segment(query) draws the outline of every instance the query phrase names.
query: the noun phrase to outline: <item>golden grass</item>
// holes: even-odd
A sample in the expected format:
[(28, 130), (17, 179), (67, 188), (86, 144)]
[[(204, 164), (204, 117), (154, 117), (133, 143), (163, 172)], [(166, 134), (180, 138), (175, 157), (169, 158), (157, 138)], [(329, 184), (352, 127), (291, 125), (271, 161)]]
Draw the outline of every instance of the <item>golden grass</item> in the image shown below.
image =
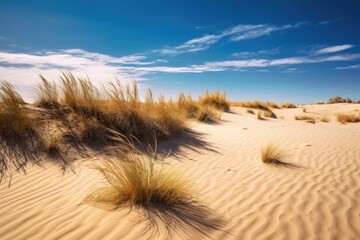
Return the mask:
[(338, 114), (337, 117), (337, 121), (343, 124), (348, 123), (353, 123), (360, 122), (360, 114), (357, 116), (353, 114)]
[(327, 115), (323, 115), (320, 117), (320, 121), (322, 122), (326, 122), (326, 123), (330, 121), (330, 119)]
[(59, 105), (59, 93), (57, 85), (53, 82), (52, 83), (45, 78), (41, 75), (40, 76), (41, 82), (42, 83), (38, 85), (37, 92), (37, 99), (35, 103), (37, 106), (45, 108), (51, 108), (58, 107)]
[(287, 154), (281, 149), (279, 145), (273, 143), (269, 143), (261, 149), (261, 159), (263, 163), (272, 164), (278, 164), (285, 163), (282, 161), (286, 158)]
[(307, 121), (315, 121), (316, 119), (314, 117), (305, 115), (298, 115), (294, 117), (296, 119), (294, 120)]
[(191, 181), (181, 173), (172, 168), (163, 164), (157, 163), (156, 154), (156, 143), (155, 150), (149, 146), (146, 151), (142, 151), (137, 148), (133, 140), (128, 139), (123, 134), (110, 130), (113, 134), (113, 140), (119, 144), (110, 148), (117, 154), (118, 158), (114, 159), (105, 158), (100, 161), (93, 163), (90, 167), (100, 172), (106, 181), (106, 185), (101, 187), (97, 187), (91, 190), (84, 199), (85, 202), (91, 204), (105, 204), (114, 209), (126, 206), (134, 206), (147, 207), (158, 204), (173, 205), (178, 203), (191, 201)]
[(296, 105), (290, 102), (285, 102), (281, 104), (280, 107), (281, 108), (296, 108)]
[(227, 100), (227, 96), (226, 92), (222, 93), (220, 91), (216, 91), (209, 93), (207, 90), (204, 95), (199, 98), (199, 104), (202, 105), (208, 105), (214, 107), (219, 110), (224, 111), (228, 111), (230, 106), (230, 104)]
[(245, 101), (232, 101), (231, 104), (232, 106), (236, 106), (250, 108), (261, 109), (266, 110), (269, 108), (296, 108), (296, 107), (293, 103), (289, 102), (285, 102), (282, 104), (278, 104), (274, 102), (270, 101), (265, 101), (255, 100), (251, 101), (247, 100)]
[(210, 106), (206, 106), (206, 105), (199, 108), (196, 116), (196, 120), (201, 122), (205, 122), (214, 119), (220, 119), (221, 115), (221, 113), (217, 108)]
[(37, 120), (31, 116), (28, 110), (25, 105), (25, 103), (19, 94), (15, 90), (11, 84), (3, 81), (0, 85), (0, 138), (5, 139), (9, 138), (20, 137), (27, 133), (34, 131)]
[(269, 111), (263, 111), (263, 116), (269, 118), (278, 118), (276, 116), (272, 111), (268, 110)]
[(263, 116), (262, 118), (263, 112), (264, 111), (259, 110), (257, 112), (257, 119), (260, 120), (264, 120)]

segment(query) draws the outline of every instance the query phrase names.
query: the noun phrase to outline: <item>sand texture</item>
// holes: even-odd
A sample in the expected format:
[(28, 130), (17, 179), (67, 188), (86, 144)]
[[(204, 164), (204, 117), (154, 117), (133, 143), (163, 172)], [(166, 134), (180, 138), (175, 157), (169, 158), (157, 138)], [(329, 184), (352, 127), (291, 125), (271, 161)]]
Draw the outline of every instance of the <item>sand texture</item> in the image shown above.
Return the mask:
[[(301, 108), (273, 110), (284, 119), (273, 119), (257, 120), (257, 116), (246, 112), (246, 108), (231, 108), (231, 113), (224, 113), (219, 121), (207, 124), (194, 122), (189, 123), (189, 131), (173, 139), (160, 142), (158, 150), (160, 154), (170, 153), (167, 163), (184, 171), (194, 183), (193, 191), (205, 206), (219, 216), (224, 223), (220, 231), (209, 231), (208, 235), (213, 239), (257, 239), (360, 239), (360, 123), (341, 124), (336, 121), (334, 113), (359, 113), (360, 104), (336, 104), (332, 105), (308, 105), (304, 114)], [(162, 239), (171, 237), (160, 233), (151, 235), (144, 233), (147, 226), (146, 220), (140, 221), (136, 210), (108, 211), (86, 204), (80, 204), (91, 187), (102, 181), (102, 175), (86, 166), (92, 159), (79, 160), (75, 165), (74, 172), (68, 171), (64, 174), (56, 165), (46, 164), (45, 169), (40, 167), (29, 167), (28, 175), (14, 174), (10, 188), (6, 182), (0, 185), (0, 240), (45, 239)], [(260, 157), (260, 148), (270, 142), (278, 143), (288, 154), (285, 161), (292, 164), (281, 166), (273, 166), (262, 163)], [(303, 114), (315, 116), (329, 115), (330, 123), (319, 122), (315, 124), (294, 120), (294, 116)], [(172, 239), (210, 239), (190, 227), (185, 230), (186, 235), (175, 232)]]

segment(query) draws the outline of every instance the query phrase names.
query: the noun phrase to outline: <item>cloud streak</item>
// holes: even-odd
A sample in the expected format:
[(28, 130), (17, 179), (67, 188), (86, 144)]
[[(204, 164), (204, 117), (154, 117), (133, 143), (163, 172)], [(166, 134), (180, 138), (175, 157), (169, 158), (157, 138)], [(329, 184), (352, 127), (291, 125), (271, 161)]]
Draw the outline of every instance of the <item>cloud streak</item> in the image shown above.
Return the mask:
[(346, 50), (354, 47), (354, 46), (349, 44), (345, 44), (343, 45), (337, 45), (324, 48), (320, 49), (315, 52), (315, 54), (319, 55), (322, 54), (334, 53)]
[(178, 46), (174, 47), (166, 47), (160, 50), (155, 50), (154, 52), (167, 55), (179, 55), (177, 54), (196, 52), (203, 51), (207, 49), (218, 42), (222, 39), (226, 38), (230, 41), (236, 42), (244, 40), (257, 38), (268, 35), (273, 34), (271, 33), (287, 30), (296, 28), (304, 24), (302, 21), (301, 23), (278, 26), (273, 25), (269, 24), (259, 24), (255, 25), (241, 24), (225, 30), (217, 34), (213, 34), (207, 35), (189, 40), (182, 44)]
[(360, 69), (360, 64), (355, 64), (357, 65), (353, 65), (341, 67), (334, 68), (337, 70), (347, 70), (356, 69)]

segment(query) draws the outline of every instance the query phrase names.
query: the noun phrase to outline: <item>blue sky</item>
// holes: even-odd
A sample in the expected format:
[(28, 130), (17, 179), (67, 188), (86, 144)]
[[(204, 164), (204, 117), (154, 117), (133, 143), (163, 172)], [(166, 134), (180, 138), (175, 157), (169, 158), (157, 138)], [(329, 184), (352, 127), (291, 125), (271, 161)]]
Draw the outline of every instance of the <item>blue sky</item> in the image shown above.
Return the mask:
[(80, 76), (88, 76), (96, 84), (118, 79), (125, 81), (137, 80), (142, 88), (150, 87), (157, 93), (164, 93), (167, 97), (176, 96), (180, 91), (191, 92), (195, 97), (207, 89), (227, 91), (232, 100), (256, 99), (302, 103), (325, 100), (332, 96), (338, 95), (360, 100), (360, 1), (259, 1), (255, 0), (249, 1), (134, 1), (90, 1), (33, 1), (1, 0), (0, 5), (0, 79), (12, 82), (28, 99), (32, 98), (30, 92), (38, 82), (38, 73), (55, 81), (61, 71), (70, 71)]

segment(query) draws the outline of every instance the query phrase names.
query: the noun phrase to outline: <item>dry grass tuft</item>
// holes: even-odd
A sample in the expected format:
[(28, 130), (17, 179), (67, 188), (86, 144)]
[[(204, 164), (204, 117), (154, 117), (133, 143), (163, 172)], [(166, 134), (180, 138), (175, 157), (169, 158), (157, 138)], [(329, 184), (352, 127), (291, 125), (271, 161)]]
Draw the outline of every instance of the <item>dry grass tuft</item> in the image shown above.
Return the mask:
[(25, 103), (19, 94), (15, 90), (11, 84), (3, 81), (0, 85), (0, 137), (2, 140), (10, 138), (19, 138), (24, 135), (28, 133), (33, 132), (36, 124), (36, 119), (30, 115), (28, 110), (25, 105)]
[(305, 115), (298, 115), (294, 117), (296, 119), (294, 120), (307, 121), (315, 121), (316, 119), (314, 117)]
[(261, 159), (263, 163), (272, 164), (281, 164), (285, 163), (282, 161), (286, 158), (287, 154), (277, 145), (273, 143), (270, 143), (261, 149)]
[(337, 121), (343, 124), (348, 123), (353, 123), (360, 122), (360, 115), (357, 116), (352, 114), (346, 115), (348, 114), (338, 114), (337, 117)]
[(203, 106), (201, 107), (200, 107), (197, 113), (196, 118), (197, 121), (204, 122), (210, 121), (214, 119), (220, 119), (221, 115), (221, 112), (214, 107), (208, 106)]
[(262, 118), (263, 112), (264, 111), (259, 110), (257, 112), (257, 119), (260, 120), (264, 120), (263, 116)]
[(41, 82), (42, 83), (38, 85), (37, 91), (37, 95), (36, 106), (46, 108), (54, 108), (59, 106), (60, 105), (59, 100), (59, 93), (57, 85), (53, 82), (53, 83), (50, 82), (45, 78), (41, 75), (40, 76)]
[(322, 122), (326, 122), (326, 123), (330, 121), (330, 119), (327, 115), (323, 115), (320, 117), (320, 121)]
[(263, 111), (263, 113), (264, 117), (271, 118), (277, 118), (275, 114), (270, 110), (266, 111)]
[(202, 105), (208, 105), (214, 107), (219, 110), (222, 111), (228, 111), (230, 106), (230, 104), (227, 100), (227, 96), (226, 92), (222, 93), (219, 91), (211, 92), (210, 94), (207, 90), (204, 95), (199, 98), (199, 104)]
[(281, 107), (279, 108), (296, 108), (296, 105), (290, 102), (285, 102), (279, 106)]
[(146, 232), (156, 232), (160, 231), (159, 223), (165, 225), (166, 234), (172, 235), (172, 231), (179, 230), (187, 235), (195, 230), (208, 236), (208, 233), (213, 230), (220, 230), (222, 223), (221, 219), (212, 215), (208, 208), (202, 205), (194, 199), (192, 185), (191, 181), (181, 173), (173, 168), (157, 162), (155, 152), (151, 150), (145, 154), (136, 149), (133, 143), (127, 141), (123, 142), (123, 135), (121, 139), (117, 138), (121, 143), (120, 149), (126, 148), (126, 153), (119, 154), (119, 159), (103, 159), (99, 162), (93, 163), (92, 168), (100, 172), (106, 181), (106, 185), (95, 187), (88, 193), (84, 200), (85, 203), (108, 210), (117, 210), (123, 208), (138, 209), (141, 214), (142, 220), (148, 222), (148, 228)]

